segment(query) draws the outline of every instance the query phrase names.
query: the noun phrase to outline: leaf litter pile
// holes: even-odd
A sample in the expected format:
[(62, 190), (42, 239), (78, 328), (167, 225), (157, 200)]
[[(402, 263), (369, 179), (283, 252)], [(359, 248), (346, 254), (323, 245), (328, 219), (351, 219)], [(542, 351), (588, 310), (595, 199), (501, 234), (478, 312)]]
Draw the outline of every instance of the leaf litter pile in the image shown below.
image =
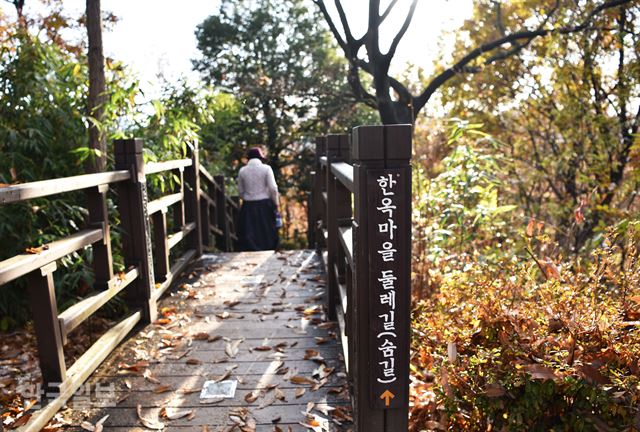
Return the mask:
[(415, 304), (412, 321), (413, 330), (410, 431), (461, 431), (640, 431), (640, 274), (636, 262), (633, 270), (620, 271), (620, 265), (612, 256), (600, 256), (599, 265), (587, 270), (575, 271), (568, 265), (555, 265), (552, 272), (534, 263), (521, 267), (512, 260), (493, 273), (480, 264), (468, 265), (464, 270), (435, 269), (433, 274), (440, 277), (438, 291)]
[[(201, 431), (310, 430), (314, 431), (351, 430), (352, 419), (341, 351), (336, 340), (336, 324), (327, 320), (323, 305), (324, 282), (320, 275), (317, 260), (309, 260), (310, 252), (286, 252), (271, 255), (271, 268), (257, 270), (261, 262), (249, 254), (243, 259), (219, 260), (193, 269), (187, 281), (158, 305), (158, 319), (124, 344), (110, 356), (89, 381), (91, 404), (81, 404), (77, 393), (49, 425), (49, 431), (81, 428), (90, 431), (109, 430), (109, 426), (128, 426), (150, 430), (171, 430), (171, 425), (190, 426)], [(200, 394), (205, 380), (220, 384), (237, 380), (237, 389), (233, 398), (202, 399)], [(93, 389), (108, 382), (113, 390), (105, 400), (98, 400)], [(4, 425), (9, 429), (17, 422), (14, 418)], [(32, 357), (32, 368), (37, 372), (37, 360)]]

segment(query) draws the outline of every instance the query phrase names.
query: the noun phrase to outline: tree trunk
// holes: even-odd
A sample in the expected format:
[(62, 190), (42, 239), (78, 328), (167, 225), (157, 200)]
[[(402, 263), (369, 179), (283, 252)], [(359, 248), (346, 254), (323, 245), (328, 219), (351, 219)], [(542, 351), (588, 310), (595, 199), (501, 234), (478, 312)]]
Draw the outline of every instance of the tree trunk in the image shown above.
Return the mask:
[[(101, 11), (100, 0), (86, 0), (86, 22), (88, 37), (89, 90), (88, 103), (88, 115), (96, 119), (99, 124), (104, 120), (105, 84), (104, 56), (103, 52)], [(90, 149), (95, 150), (95, 157), (90, 158), (86, 168), (90, 172), (100, 172), (105, 170), (106, 166), (106, 136), (92, 121), (89, 126), (89, 145)]]

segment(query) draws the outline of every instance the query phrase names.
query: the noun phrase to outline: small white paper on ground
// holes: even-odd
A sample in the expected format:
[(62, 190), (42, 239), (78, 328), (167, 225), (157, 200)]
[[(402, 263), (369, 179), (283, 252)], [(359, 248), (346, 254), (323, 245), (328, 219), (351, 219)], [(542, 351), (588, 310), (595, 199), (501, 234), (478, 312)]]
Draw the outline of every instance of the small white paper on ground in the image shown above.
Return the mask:
[(212, 381), (205, 381), (200, 395), (200, 399), (232, 398), (236, 397), (235, 396), (235, 392), (237, 387), (238, 380), (227, 380), (218, 382)]

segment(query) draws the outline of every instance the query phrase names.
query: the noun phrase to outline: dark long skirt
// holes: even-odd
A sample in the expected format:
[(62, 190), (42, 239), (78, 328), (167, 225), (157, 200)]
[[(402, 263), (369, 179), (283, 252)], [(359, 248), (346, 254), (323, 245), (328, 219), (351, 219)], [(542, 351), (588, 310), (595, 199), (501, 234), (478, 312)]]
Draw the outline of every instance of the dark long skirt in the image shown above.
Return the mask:
[(275, 218), (276, 210), (275, 205), (271, 199), (253, 201), (244, 201), (241, 208), (239, 218), (239, 245), (241, 251), (252, 251), (273, 250), (278, 248), (279, 240)]

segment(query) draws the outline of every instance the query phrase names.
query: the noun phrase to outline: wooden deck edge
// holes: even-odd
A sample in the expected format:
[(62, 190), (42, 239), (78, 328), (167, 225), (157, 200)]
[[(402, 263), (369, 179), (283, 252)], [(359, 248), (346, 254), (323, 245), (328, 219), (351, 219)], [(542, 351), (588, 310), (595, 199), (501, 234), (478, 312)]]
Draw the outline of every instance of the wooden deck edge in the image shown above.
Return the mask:
[(43, 408), (35, 412), (27, 424), (16, 430), (19, 432), (37, 432), (44, 428), (47, 424), (97, 368), (113, 350), (127, 335), (141, 319), (141, 312), (137, 311), (122, 321), (107, 332), (95, 342), (93, 346), (80, 357), (68, 371), (67, 377), (68, 381), (62, 393)]

